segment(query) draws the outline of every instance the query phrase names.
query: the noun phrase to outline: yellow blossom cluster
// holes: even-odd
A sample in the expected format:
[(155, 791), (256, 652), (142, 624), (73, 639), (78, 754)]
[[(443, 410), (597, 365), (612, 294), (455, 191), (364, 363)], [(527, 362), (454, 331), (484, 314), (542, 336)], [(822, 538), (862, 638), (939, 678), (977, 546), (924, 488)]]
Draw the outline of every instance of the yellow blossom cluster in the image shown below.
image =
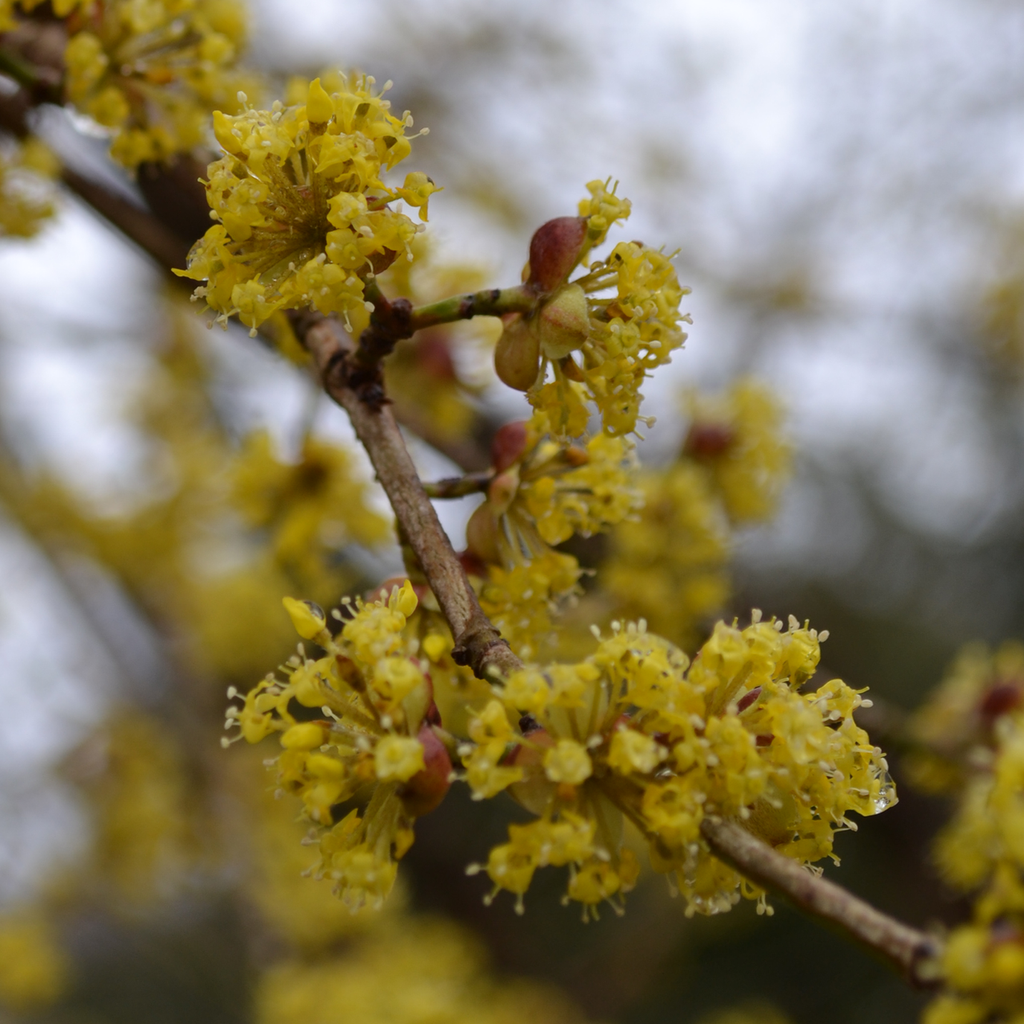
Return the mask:
[(644, 496), (639, 515), (626, 519), (611, 532), (609, 556), (601, 569), (600, 583), (611, 600), (614, 616), (625, 619), (645, 619), (652, 630), (689, 649), (711, 615), (718, 613), (729, 595), (730, 584), (726, 570), (731, 551), (730, 526), (764, 520), (774, 512), (779, 495), (789, 475), (790, 449), (780, 434), (781, 412), (778, 402), (764, 386), (744, 378), (721, 397), (690, 396), (691, 425), (678, 459), (664, 468), (643, 470), (637, 482)]
[(974, 769), (990, 763), (994, 726), (1003, 716), (1018, 710), (1024, 701), (1024, 644), (1008, 640), (993, 652), (983, 643), (968, 644), (960, 652), (941, 683), (925, 704), (914, 713), (907, 725), (907, 737), (912, 747), (904, 760), (904, 769), (915, 786), (928, 792), (959, 793)]
[[(379, 905), (394, 885), (398, 863), (413, 841), (412, 820), (436, 807), (448, 789), (451, 766), (448, 754), (432, 727), (439, 722), (425, 663), (417, 657), (417, 644), (406, 640), (402, 634), (419, 601), (409, 581), (377, 602), (348, 604), (339, 635), (331, 636), (324, 613), (315, 605), (286, 598), (284, 603), (301, 638), (318, 644), (326, 653), (313, 661), (302, 650), (285, 665), (286, 683), (270, 675), (246, 694), (243, 705), (228, 708), (228, 726), (239, 726), (243, 738), (253, 744), (275, 732), (283, 749), (273, 763), (279, 788), (301, 798), (307, 819), (320, 829), (320, 874), (334, 881), (337, 894), (355, 910), (367, 903)], [(339, 815), (338, 808), (349, 803), (366, 803), (362, 813), (357, 805)], [(324, 717), (310, 718), (309, 710), (319, 710)]]
[(235, 116), (216, 111), (213, 130), (226, 155), (208, 167), (207, 197), (216, 223), (192, 249), (184, 276), (208, 283), (195, 291), (223, 321), (235, 314), (253, 331), (276, 312), (310, 306), (324, 313), (339, 313), (356, 334), (368, 325), (371, 306), (366, 297), (366, 282), (399, 257), (410, 258), (416, 224), (389, 206), (397, 199), (420, 209), (423, 220), (434, 184), (420, 171), (408, 174), (402, 187), (389, 189), (380, 178), (409, 154), (411, 115), (395, 116), (371, 78), (339, 78), (337, 91), (329, 94), (317, 78), (308, 86), (304, 103), (285, 107), (277, 100), (270, 111), (248, 108)]
[(0, 235), (27, 238), (37, 233), (43, 221), (50, 217), (54, 211), (52, 182), (58, 171), (56, 159), (47, 147), (36, 139), (30, 137), (23, 142), (15, 143), (0, 153)]
[(254, 88), (234, 67), (245, 36), (245, 7), (236, 0), (105, 0), (88, 4), (68, 23), (71, 32), (65, 53), (65, 91), (70, 102), (112, 132), (111, 157), (130, 169), (144, 161), (164, 161), (175, 154), (191, 151), (206, 142), (210, 112), (215, 108), (237, 110), (239, 88)]
[(324, 551), (339, 549), (347, 544), (378, 545), (391, 538), (390, 522), (367, 505), (367, 483), (358, 475), (351, 453), (343, 447), (307, 435), (296, 464), (281, 462), (275, 455), (269, 434), (261, 429), (248, 437), (232, 469), (232, 500), (251, 526), (271, 532), (270, 547), (278, 564), (305, 577), (315, 576), (323, 560)]
[(93, 811), (94, 837), (90, 867), (97, 882), (130, 907), (172, 895), (180, 887), (184, 871), (195, 861), (195, 840), (188, 798), (188, 781), (177, 745), (169, 736), (167, 726), (154, 717), (126, 707), (113, 713), (95, 734), (87, 739), (67, 767), (71, 780), (80, 787)]
[(492, 454), (494, 475), (488, 486), (486, 500), (475, 510), (466, 528), (470, 571), (480, 579), (480, 604), (514, 647), (526, 657), (534, 657), (551, 631), (551, 615), (574, 591), (582, 571), (575, 557), (554, 549), (574, 535), (588, 536), (604, 531), (634, 514), (642, 499), (633, 482), (637, 465), (632, 445), (624, 439), (600, 433), (581, 446), (553, 440), (549, 416), (536, 412), (530, 421), (506, 424), (495, 437)]
[(380, 928), (341, 957), (310, 962), (286, 961), (271, 968), (262, 978), (255, 995), (255, 1019), (262, 1024), (334, 1024), (342, 1020), (370, 1024), (470, 1024), (519, 1024), (526, 1019), (535, 1024), (583, 1024), (584, 1018), (558, 991), (538, 983), (513, 980), (496, 981), (488, 975), (484, 958), (476, 942), (456, 925), (430, 918), (406, 918)]
[(654, 870), (673, 875), (687, 902), (687, 912), (709, 914), (728, 910), (742, 895), (763, 899), (763, 894), (711, 854), (700, 834), (706, 816), (733, 818), (784, 855), (809, 865), (831, 854), (835, 831), (855, 827), (847, 814), (875, 815), (896, 801), (884, 757), (853, 720), (854, 709), (867, 703), (841, 680), (830, 680), (811, 692), (801, 692), (817, 668), (824, 636), (790, 619), (789, 628), (756, 615), (746, 629), (719, 623), (691, 664), (684, 652), (639, 626), (617, 627), (583, 663), (528, 667), (511, 675), (469, 727), (471, 742), (460, 748), (466, 779), (478, 799), (506, 790), (538, 818), (531, 823), (510, 826), (508, 842), (492, 849), (484, 869), (495, 886), (515, 894), (519, 910), (536, 869), (548, 865), (569, 867), (568, 898), (583, 903), (585, 915), (605, 900), (616, 902), (635, 883), (639, 864), (623, 840), (623, 822), (631, 822), (645, 838)]
[(992, 652), (984, 644), (970, 644), (962, 650), (932, 697), (909, 721), (906, 735), (912, 746), (905, 762), (911, 780), (924, 790), (954, 794), (958, 802), (951, 820), (940, 832), (935, 842), (934, 857), (945, 880), (962, 891), (977, 891), (971, 922), (952, 929), (939, 961), (946, 990), (925, 1011), (924, 1024), (967, 1024), (1018, 1021), (1024, 1016), (1024, 706), (1024, 645), (1011, 640)]
[(49, 922), (39, 909), (27, 908), (8, 912), (0, 917), (0, 1003), (16, 1014), (38, 1011), (50, 1005), (60, 997), (68, 982), (70, 971), (68, 959), (58, 943)]
[(983, 886), (975, 901), (972, 922), (953, 929), (943, 950), (940, 966), (947, 990), (928, 1007), (924, 1017), (925, 1024), (972, 1024), (1018, 1021), (1024, 1017), (1024, 718), (1018, 713), (1003, 715), (994, 724), (994, 750), (992, 759), (966, 784), (957, 813), (938, 839), (936, 855), (947, 879), (964, 890)]
[[(608, 188), (608, 182), (592, 181), (586, 186), (591, 196), (580, 203), (578, 218), (560, 218), (539, 228), (531, 244), (531, 261), (525, 270), (526, 283), (540, 295), (536, 310), (509, 315), (495, 353), (497, 374), (507, 384), (525, 391), (536, 409), (546, 412), (556, 435), (578, 436), (585, 431), (589, 417), (586, 402), (592, 401), (601, 415), (604, 431), (614, 436), (632, 433), (638, 423), (642, 381), (653, 369), (670, 361), (671, 353), (682, 345), (686, 337), (679, 324), (689, 319), (678, 310), (686, 290), (680, 286), (670, 256), (637, 242), (619, 242), (604, 260), (584, 262), (591, 249), (603, 242), (611, 225), (629, 216), (630, 204)], [(587, 272), (570, 281), (570, 275), (581, 265)], [(547, 367), (551, 366), (553, 377), (547, 380)]]
[(781, 439), (782, 411), (777, 400), (766, 387), (749, 378), (742, 378), (731, 386), (725, 395), (713, 397), (694, 393), (689, 396), (690, 428), (684, 448), (686, 454), (705, 467), (731, 521), (737, 524), (764, 521), (775, 512), (781, 490), (790, 474), (791, 448)]

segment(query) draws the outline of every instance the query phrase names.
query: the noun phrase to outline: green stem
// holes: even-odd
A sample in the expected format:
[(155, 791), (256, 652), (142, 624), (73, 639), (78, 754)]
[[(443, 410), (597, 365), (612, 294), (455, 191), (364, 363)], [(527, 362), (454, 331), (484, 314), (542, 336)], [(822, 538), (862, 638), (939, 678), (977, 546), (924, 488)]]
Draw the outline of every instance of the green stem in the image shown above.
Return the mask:
[(412, 312), (411, 321), (414, 331), (441, 324), (468, 319), (479, 315), (496, 316), (514, 312), (528, 312), (536, 306), (537, 298), (533, 292), (521, 285), (503, 289), (495, 289), (457, 296), (414, 308)]
[(459, 498), (468, 495), (485, 491), (493, 479), (493, 474), (489, 472), (470, 473), (462, 477), (448, 478), (430, 483), (424, 483), (424, 489), (429, 497), (439, 499)]

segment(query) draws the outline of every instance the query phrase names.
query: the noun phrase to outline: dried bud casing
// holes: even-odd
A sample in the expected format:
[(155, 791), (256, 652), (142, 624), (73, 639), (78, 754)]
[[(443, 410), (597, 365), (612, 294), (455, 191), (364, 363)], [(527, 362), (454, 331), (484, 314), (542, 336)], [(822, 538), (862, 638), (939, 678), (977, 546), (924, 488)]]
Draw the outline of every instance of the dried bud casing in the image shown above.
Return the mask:
[(532, 323), (526, 320), (519, 314), (515, 314), (506, 323), (495, 350), (495, 369), (498, 376), (507, 386), (524, 392), (530, 389), (536, 381), (539, 372), (540, 360), (540, 341)]
[(566, 282), (569, 275), (579, 262), (587, 232), (587, 219), (582, 217), (560, 217), (549, 221), (538, 228), (531, 239), (529, 257), (530, 274), (527, 282), (539, 292), (553, 292)]

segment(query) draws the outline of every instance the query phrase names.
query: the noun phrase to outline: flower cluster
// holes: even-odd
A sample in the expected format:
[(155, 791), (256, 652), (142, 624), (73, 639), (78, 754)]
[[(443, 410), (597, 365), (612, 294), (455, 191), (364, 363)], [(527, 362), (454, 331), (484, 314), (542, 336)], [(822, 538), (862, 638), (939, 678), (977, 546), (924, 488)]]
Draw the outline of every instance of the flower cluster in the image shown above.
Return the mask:
[(304, 103), (286, 107), (276, 101), (270, 111), (248, 108), (236, 116), (214, 113), (214, 132), (227, 155), (210, 165), (207, 197), (216, 223), (192, 249), (184, 276), (209, 282), (195, 291), (223, 321), (235, 314), (253, 331), (279, 310), (312, 307), (324, 313), (339, 313), (356, 334), (368, 324), (372, 305), (365, 297), (366, 282), (400, 256), (412, 258), (410, 244), (418, 228), (409, 218), (388, 206), (397, 199), (420, 209), (423, 220), (434, 185), (423, 173), (410, 172), (401, 188), (388, 188), (380, 178), (410, 153), (410, 141), (405, 132), (412, 122), (410, 114), (395, 117), (382, 94), (373, 92), (373, 78), (337, 78), (338, 90), (328, 95), (319, 78), (310, 83)]
[(36, 234), (44, 220), (51, 216), (54, 210), (52, 180), (57, 174), (57, 163), (52, 153), (38, 140), (30, 138), (21, 143), (12, 144), (10, 151), (0, 153), (0, 236), (30, 237)]
[(179, 749), (168, 733), (166, 725), (150, 715), (126, 708), (111, 715), (68, 762), (69, 778), (81, 789), (94, 814), (95, 825), (90, 870), (97, 882), (120, 901), (138, 906), (172, 895), (181, 883), (195, 855), (195, 829), (187, 798), (187, 779)]
[(599, 433), (582, 447), (552, 440), (549, 416), (536, 412), (530, 421), (505, 424), (496, 435), (492, 451), (494, 476), (488, 487), (486, 501), (475, 510), (466, 529), (470, 570), (479, 573), (481, 606), (519, 652), (532, 658), (551, 629), (550, 613), (573, 592), (582, 573), (576, 558), (553, 549), (576, 534), (587, 536), (604, 531), (635, 513), (641, 496), (632, 483), (637, 463), (632, 447), (626, 440)]
[(726, 571), (731, 549), (731, 526), (766, 519), (773, 511), (789, 473), (790, 449), (781, 436), (779, 404), (765, 387), (750, 380), (741, 380), (722, 397), (690, 396), (691, 424), (677, 461), (663, 468), (645, 470), (637, 479), (644, 498), (639, 515), (621, 523), (612, 531), (609, 556), (601, 571), (601, 581), (617, 617), (629, 620), (645, 619), (652, 630), (691, 650), (697, 635), (724, 604), (731, 587)]
[(237, 109), (236, 95), (242, 86), (251, 87), (233, 67), (245, 33), (245, 9), (237, 0), (108, 0), (84, 5), (82, 13), (73, 19), (73, 29), (65, 53), (67, 97), (76, 107), (112, 131), (111, 157), (130, 169), (142, 162), (165, 160), (177, 153), (189, 152), (205, 142), (212, 109)]
[[(608, 182), (593, 181), (587, 187), (591, 197), (581, 201), (578, 218), (560, 218), (543, 225), (532, 239), (525, 286), (539, 295), (535, 311), (509, 315), (495, 352), (496, 371), (505, 384), (525, 391), (534, 407), (548, 413), (555, 434), (577, 436), (585, 431), (589, 415), (584, 401), (592, 401), (600, 412), (604, 429), (611, 436), (633, 433), (638, 423), (642, 381), (655, 367), (667, 363), (686, 338), (679, 325), (688, 318), (679, 312), (679, 302), (688, 291), (680, 286), (669, 256), (637, 242), (619, 242), (606, 259), (584, 263), (592, 247), (601, 244), (612, 224), (629, 216), (629, 203), (608, 190)], [(571, 281), (570, 275), (581, 265), (587, 272)], [(549, 365), (554, 378), (546, 380)]]
[(914, 713), (907, 725), (907, 737), (912, 746), (904, 761), (904, 769), (915, 786), (931, 793), (959, 793), (978, 768), (985, 768), (991, 764), (994, 728), (1003, 717), (1019, 710), (1024, 702), (1024, 644), (1009, 640), (993, 652), (981, 643), (969, 644), (962, 649), (939, 686), (924, 705)]
[(346, 950), (343, 956), (310, 961), (288, 960), (271, 968), (262, 978), (255, 993), (255, 1015), (262, 1024), (332, 1024), (341, 1020), (372, 1024), (431, 1024), (437, 1022), (484, 1024), (584, 1024), (585, 1017), (559, 991), (536, 982), (490, 977), (482, 951), (472, 937), (454, 924), (427, 917), (408, 917), (378, 928), (373, 934)]
[(1009, 641), (993, 652), (980, 643), (965, 646), (931, 699), (908, 721), (907, 734), (911, 747), (904, 764), (912, 781), (924, 790), (954, 794), (958, 802), (952, 818), (936, 839), (934, 856), (945, 881), (962, 891), (978, 891), (971, 922), (952, 929), (939, 964), (947, 989), (925, 1010), (925, 1024), (967, 1024), (1019, 1020), (1024, 1008), (1024, 645)]
[(924, 1017), (925, 1024), (950, 1024), (1015, 1021), (1024, 1013), (1024, 721), (1019, 713), (1001, 716), (994, 726), (994, 751), (992, 761), (966, 785), (958, 811), (938, 840), (936, 853), (946, 878), (964, 890), (984, 885), (975, 902), (972, 921), (953, 930), (945, 946), (940, 964), (947, 991), (929, 1006)]
[(260, 430), (248, 438), (232, 470), (232, 499), (252, 527), (270, 530), (273, 555), (281, 565), (310, 577), (318, 570), (325, 549), (337, 549), (349, 543), (378, 545), (390, 537), (389, 521), (366, 504), (367, 485), (356, 472), (351, 453), (344, 448), (309, 436), (304, 440), (298, 463), (288, 464), (276, 459), (269, 434)]
[(32, 908), (8, 913), (0, 918), (0, 1003), (18, 1015), (40, 1011), (58, 999), (67, 985), (70, 969), (68, 958), (57, 942), (52, 927), (40, 911)]
[(735, 383), (725, 395), (715, 398), (696, 394), (690, 395), (691, 424), (684, 447), (684, 454), (705, 467), (731, 521), (737, 524), (765, 521), (775, 512), (781, 490), (790, 474), (791, 449), (781, 438), (782, 411), (777, 401), (765, 387), (750, 379), (741, 379)]
[[(285, 598), (286, 607), (301, 638), (317, 643), (327, 654), (313, 661), (302, 650), (286, 664), (287, 682), (270, 675), (246, 694), (243, 705), (228, 708), (228, 726), (237, 725), (246, 741), (255, 743), (276, 732), (283, 750), (274, 763), (279, 788), (301, 797), (306, 817), (320, 831), (320, 874), (334, 880), (336, 893), (352, 908), (381, 903), (394, 884), (398, 862), (413, 842), (412, 820), (436, 807), (447, 791), (452, 762), (432, 727), (439, 723), (426, 664), (417, 658), (416, 644), (403, 638), (403, 629), (419, 603), (410, 582), (380, 600), (345, 605), (349, 616), (335, 615), (344, 624), (336, 637), (331, 635), (323, 612), (315, 605)], [(319, 709), (325, 717), (313, 719), (301, 709)], [(366, 802), (362, 813), (357, 805), (341, 814), (339, 806)]]
[(820, 635), (791, 619), (787, 630), (777, 621), (764, 622), (755, 612), (753, 624), (744, 629), (719, 623), (691, 665), (680, 649), (639, 627), (616, 628), (583, 663), (529, 667), (513, 674), (469, 725), (472, 742), (461, 749), (466, 779), (478, 799), (507, 790), (538, 818), (529, 824), (510, 826), (509, 841), (493, 849), (483, 866), (495, 887), (515, 894), (519, 910), (536, 869), (546, 865), (569, 866), (568, 898), (583, 903), (585, 916), (604, 900), (616, 902), (637, 878), (637, 858), (623, 842), (623, 821), (632, 822), (646, 841), (653, 868), (674, 875), (691, 914), (726, 911), (743, 895), (763, 899), (763, 894), (714, 857), (701, 838), (700, 823), (708, 815), (735, 818), (780, 852), (808, 865), (832, 853), (833, 833), (854, 826), (846, 814), (874, 815), (896, 801), (884, 757), (852, 719), (853, 711), (867, 702), (840, 680), (830, 680), (811, 693), (800, 692), (818, 667)]

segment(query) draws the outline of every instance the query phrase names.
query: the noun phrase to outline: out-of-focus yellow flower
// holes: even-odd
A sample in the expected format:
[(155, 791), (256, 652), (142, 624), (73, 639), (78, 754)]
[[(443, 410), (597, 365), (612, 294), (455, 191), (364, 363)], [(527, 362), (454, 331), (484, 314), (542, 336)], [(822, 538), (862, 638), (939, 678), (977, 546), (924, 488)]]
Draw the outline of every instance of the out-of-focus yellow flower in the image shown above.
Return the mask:
[(70, 773), (73, 781), (81, 786), (93, 810), (95, 830), (92, 864), (101, 885), (110, 884), (119, 898), (135, 905), (171, 895), (182, 882), (184, 871), (194, 862), (196, 853), (187, 784), (180, 753), (165, 726), (142, 712), (125, 709), (114, 714), (83, 746), (79, 755), (71, 760)]
[(709, 472), (715, 488), (721, 495), (725, 509), (731, 521), (740, 524), (765, 520), (774, 513), (780, 493), (790, 476), (791, 447), (781, 438), (782, 412), (777, 401), (765, 387), (750, 379), (743, 379), (732, 386), (726, 395), (713, 399), (695, 393), (688, 396), (692, 423), (684, 449), (685, 454), (700, 462)]
[(758, 1001), (726, 1009), (716, 1011), (700, 1019), (699, 1024), (790, 1024), (790, 1019), (775, 1007), (768, 1003)]
[(568, 897), (583, 903), (585, 916), (607, 899), (615, 906), (636, 881), (638, 862), (622, 841), (623, 818), (629, 819), (646, 837), (653, 868), (674, 875), (691, 914), (727, 911), (743, 894), (768, 909), (763, 893), (713, 857), (701, 838), (700, 823), (709, 814), (733, 818), (780, 852), (806, 865), (831, 855), (834, 832), (854, 827), (847, 814), (874, 815), (896, 802), (883, 755), (851, 717), (864, 700), (840, 680), (831, 680), (809, 694), (800, 691), (818, 667), (820, 635), (791, 619), (788, 630), (758, 614), (746, 630), (720, 623), (692, 663), (669, 642), (635, 627), (616, 628), (584, 663), (527, 667), (494, 688), (495, 699), (470, 723), (471, 742), (461, 748), (466, 779), (479, 799), (507, 789), (538, 820), (510, 827), (508, 842), (491, 850), (485, 869), (497, 891), (504, 888), (516, 895), (518, 910), (536, 869), (546, 865), (569, 866)]
[(365, 296), (366, 280), (400, 257), (410, 258), (416, 224), (388, 206), (399, 198), (425, 212), (429, 191), (415, 172), (407, 175), (404, 187), (388, 188), (380, 177), (409, 155), (411, 115), (395, 117), (371, 78), (339, 79), (338, 90), (328, 95), (319, 78), (310, 83), (304, 104), (286, 107), (276, 101), (271, 111), (248, 109), (234, 117), (218, 112), (214, 116), (214, 132), (227, 155), (210, 165), (207, 197), (217, 222), (191, 250), (187, 270), (178, 273), (208, 283), (195, 291), (223, 321), (235, 314), (252, 332), (278, 310), (312, 307), (324, 313), (339, 313), (356, 335), (368, 324), (371, 307)]
[(479, 945), (454, 924), (428, 918), (404, 918), (381, 927), (350, 949), (345, 957), (308, 963), (294, 961), (280, 964), (264, 974), (256, 991), (255, 1019), (260, 1024), (336, 1024), (340, 1020), (371, 1024), (457, 1024), (519, 1024), (526, 1019), (535, 1024), (582, 1024), (583, 1016), (557, 991), (541, 984), (505, 980), (498, 982), (488, 976)]
[[(318, 877), (331, 878), (340, 897), (355, 910), (366, 904), (380, 906), (394, 884), (398, 862), (413, 842), (413, 820), (435, 808), (448, 790), (451, 765), (448, 754), (432, 728), (439, 720), (426, 664), (417, 657), (417, 642), (403, 636), (408, 620), (419, 604), (409, 580), (378, 601), (347, 604), (341, 632), (333, 638), (322, 612), (309, 606), (291, 615), (301, 634), (327, 651), (318, 661), (307, 658), (303, 649), (285, 665), (286, 683), (270, 675), (245, 695), (244, 704), (228, 708), (228, 726), (239, 726), (242, 738), (253, 744), (276, 732), (283, 751), (273, 764), (279, 787), (302, 798), (305, 816), (320, 830)], [(354, 809), (337, 822), (334, 808), (355, 798), (367, 801), (363, 814)], [(303, 708), (320, 710), (327, 717), (308, 721), (295, 717)], [(290, 612), (299, 603), (286, 598)]]
[(28, 909), (8, 913), (0, 918), (0, 1002), (16, 1013), (37, 1011), (55, 1002), (61, 995), (67, 983), (70, 972), (69, 960), (59, 944), (46, 918), (38, 910)]
[(1003, 716), (1019, 712), (1024, 701), (1024, 645), (1017, 641), (1007, 641), (994, 651), (979, 643), (969, 644), (961, 650), (942, 682), (926, 703), (913, 714), (907, 725), (907, 733), (913, 747), (904, 760), (904, 767), (913, 785), (930, 792), (958, 792), (972, 774), (972, 768), (989, 762), (995, 726)]
[(731, 588), (726, 570), (731, 550), (728, 524), (704, 471), (687, 459), (660, 470), (645, 470), (638, 479), (644, 501), (637, 518), (620, 523), (612, 532), (609, 557), (600, 570), (599, 583), (612, 600), (615, 615), (631, 621), (645, 620), (652, 631), (690, 649), (704, 623), (722, 608)]
[(249, 436), (231, 471), (233, 500), (251, 526), (270, 530), (272, 550), (281, 567), (315, 577), (327, 552), (335, 552), (349, 543), (376, 546), (392, 537), (388, 519), (371, 508), (367, 500), (369, 487), (357, 471), (351, 454), (342, 447), (310, 436), (305, 439), (298, 463), (290, 464), (278, 460), (273, 453), (271, 439), (264, 430)]
[(54, 194), (53, 180), (58, 171), (58, 165), (53, 153), (41, 142), (31, 137), (20, 143), (12, 143), (8, 152), (0, 152), (0, 236), (31, 237), (37, 233), (41, 224), (54, 213)]
[(131, 169), (144, 161), (166, 160), (174, 154), (191, 151), (205, 141), (209, 116), (214, 107), (234, 111), (238, 106), (236, 95), (242, 86), (253, 90), (256, 81), (242, 76), (233, 68), (245, 31), (244, 7), (236, 0), (108, 0), (88, 5), (77, 20), (65, 52), (67, 97), (75, 106), (112, 131), (111, 157)]

